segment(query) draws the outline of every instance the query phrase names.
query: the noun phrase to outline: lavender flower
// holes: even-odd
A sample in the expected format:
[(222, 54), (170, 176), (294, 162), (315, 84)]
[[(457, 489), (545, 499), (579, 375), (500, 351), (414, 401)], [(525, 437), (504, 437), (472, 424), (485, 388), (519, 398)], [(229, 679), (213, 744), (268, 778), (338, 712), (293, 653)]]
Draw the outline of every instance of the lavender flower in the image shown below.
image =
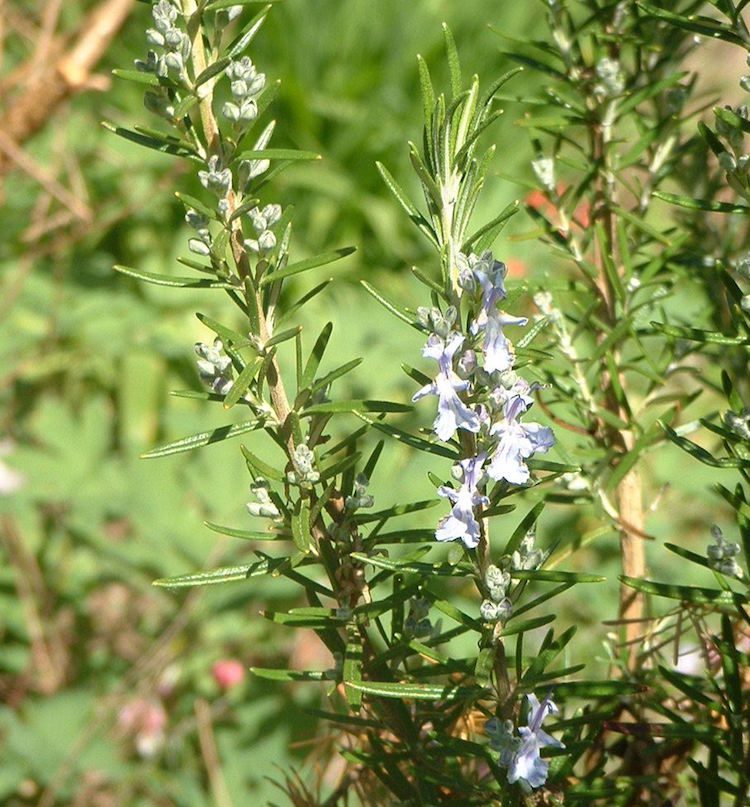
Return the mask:
[(444, 339), (433, 333), (429, 338), (423, 350), (423, 357), (436, 359), (440, 369), (434, 381), (420, 389), (412, 398), (413, 403), (428, 395), (437, 395), (439, 400), (438, 405), (438, 412), (433, 428), (438, 437), (445, 442), (451, 439), (459, 428), (473, 432), (479, 432), (480, 422), (478, 414), (470, 409), (459, 397), (458, 393), (468, 390), (469, 382), (461, 379), (453, 369), (453, 358), (464, 342), (464, 336), (454, 331)]
[(504, 419), (493, 424), (490, 429), (490, 434), (497, 438), (497, 447), (491, 458), (491, 463), (487, 470), (490, 477), (496, 480), (504, 479), (512, 484), (523, 485), (529, 480), (530, 472), (524, 461), (536, 453), (545, 453), (556, 443), (552, 430), (537, 423), (519, 423), (519, 418), (529, 409), (533, 402), (531, 395), (534, 387), (518, 376), (509, 388), (498, 387), (491, 394), (491, 400), (497, 406), (502, 406)]
[(474, 515), (474, 507), (489, 504), (489, 499), (478, 491), (477, 487), (482, 478), (482, 467), (487, 457), (484, 452), (479, 455), (459, 462), (463, 478), (461, 486), (457, 491), (446, 486), (438, 487), (438, 495), (449, 499), (453, 505), (451, 513), (440, 521), (435, 534), (438, 541), (462, 540), (467, 548), (474, 548), (478, 545), (480, 537), (480, 526)]
[(503, 334), (503, 326), (512, 325), (526, 325), (528, 320), (523, 317), (513, 317), (497, 309), (498, 303), (507, 296), (504, 283), (507, 270), (505, 264), (494, 259), (492, 252), (486, 250), (481, 256), (460, 254), (458, 258), (460, 284), (464, 290), (474, 293), (481, 289), (481, 307), (477, 316), (471, 325), (472, 336), (484, 331), (483, 351), (485, 356), (484, 368), (487, 372), (504, 371), (512, 368), (514, 356), (511, 343)]
[(521, 779), (528, 783), (531, 788), (538, 788), (546, 782), (550, 763), (540, 757), (539, 750), (546, 746), (560, 748), (565, 748), (563, 743), (546, 733), (541, 727), (546, 715), (558, 713), (558, 709), (548, 694), (540, 703), (534, 694), (529, 693), (527, 697), (529, 708), (528, 725), (518, 729), (522, 739), (522, 743), (519, 749), (515, 751), (508, 766), (508, 780), (511, 784)]
[(503, 327), (510, 325), (524, 326), (528, 323), (528, 318), (512, 316), (493, 308), (487, 309), (483, 307), (478, 316), (471, 326), (472, 334), (484, 331), (484, 341), (482, 346), (484, 355), (484, 368), (488, 373), (497, 372), (503, 372), (512, 368), (514, 360), (514, 353), (512, 345), (503, 332)]
[(525, 461), (536, 453), (546, 453), (555, 443), (552, 430), (537, 423), (522, 424), (517, 421), (506, 421), (492, 425), (491, 432), (499, 440), (487, 471), (490, 477), (498, 481), (504, 479), (513, 484), (522, 485), (529, 481), (530, 473)]

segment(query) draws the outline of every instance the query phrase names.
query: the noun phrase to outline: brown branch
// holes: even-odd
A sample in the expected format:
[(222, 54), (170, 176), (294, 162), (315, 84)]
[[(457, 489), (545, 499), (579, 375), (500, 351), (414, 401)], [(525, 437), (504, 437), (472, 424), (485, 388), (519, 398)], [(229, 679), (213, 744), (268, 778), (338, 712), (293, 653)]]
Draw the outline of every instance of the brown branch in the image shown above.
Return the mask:
[(195, 701), (194, 707), (200, 748), (213, 798), (216, 807), (232, 807), (232, 801), (223, 775), (220, 758), (215, 739), (212, 722), (211, 707), (205, 699), (200, 698)]
[[(24, 143), (44, 128), (58, 106), (74, 94), (93, 86), (101, 88), (103, 83), (94, 80), (91, 72), (107, 50), (112, 40), (127, 18), (135, 4), (135, 0), (104, 0), (82, 22), (76, 39), (71, 48), (45, 69), (35, 71), (21, 96), (5, 110), (0, 120), (0, 132), (17, 146)], [(8, 172), (14, 163), (5, 150), (0, 155), (0, 176)], [(53, 53), (61, 49), (59, 37), (51, 42), (50, 49)]]
[[(592, 211), (592, 221), (600, 220), (603, 227), (603, 238), (594, 237), (595, 263), (598, 269), (597, 283), (600, 293), (602, 319), (612, 327), (617, 323), (614, 288), (604, 265), (609, 258), (614, 261), (618, 274), (623, 270), (618, 252), (613, 212), (614, 192), (607, 169), (608, 143), (601, 125), (596, 124), (591, 131), (592, 152), (595, 162), (603, 166), (604, 174), (600, 171), (596, 187), (595, 205)], [(620, 528), (620, 550), (622, 573), (629, 577), (643, 579), (646, 569), (645, 549), (642, 538), (645, 534), (642, 482), (639, 466), (635, 464), (617, 485), (616, 494), (618, 514), (617, 523)], [(639, 640), (638, 623), (645, 611), (645, 595), (621, 583), (619, 599), (619, 616), (626, 626), (626, 646), (634, 646), (628, 656), (628, 667), (634, 670), (638, 660), (635, 646)], [(607, 369), (602, 376), (602, 386), (606, 407), (614, 416), (627, 423), (632, 419), (625, 402), (621, 403), (615, 391), (615, 382)], [(608, 442), (624, 455), (634, 449), (635, 437), (631, 428), (618, 429), (607, 424), (601, 424)], [(614, 349), (615, 372), (619, 374), (619, 348)], [(625, 379), (621, 374), (618, 380), (621, 388), (625, 390)]]

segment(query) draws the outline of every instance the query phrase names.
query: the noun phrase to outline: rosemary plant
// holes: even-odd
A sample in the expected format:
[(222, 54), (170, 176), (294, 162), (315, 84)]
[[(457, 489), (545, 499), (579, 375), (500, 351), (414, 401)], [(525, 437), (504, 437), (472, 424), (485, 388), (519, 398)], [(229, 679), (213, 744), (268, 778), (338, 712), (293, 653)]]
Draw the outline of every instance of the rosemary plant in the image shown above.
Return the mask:
[[(424, 369), (403, 365), (416, 386), (411, 402), (335, 398), (336, 382), (359, 364), (357, 357), (321, 374), (333, 324), (327, 323), (310, 345), (292, 316), (329, 283), (324, 281), (292, 303), (295, 278), (350, 254), (349, 248), (292, 260), (292, 208), (280, 206), (272, 181), (284, 167), (319, 155), (270, 145), (276, 123), (264, 119), (276, 88), (247, 53), (272, 6), (250, 15), (256, 0), (160, 0), (153, 4), (148, 54), (119, 76), (145, 85), (145, 105), (162, 127), (113, 128), (117, 134), (185, 161), (204, 189), (199, 198), (178, 192), (192, 234), (180, 263), (197, 274), (183, 277), (116, 267), (146, 283), (225, 292), (235, 318), (197, 316), (216, 338), (195, 344), (203, 393), (188, 393), (246, 418), (157, 447), (145, 456), (155, 458), (243, 436), (255, 528), (210, 527), (250, 542), (251, 562), (155, 581), (167, 589), (283, 576), (300, 592), (297, 608), (262, 614), (280, 627), (312, 631), (332, 656), (328, 669), (253, 669), (255, 675), (275, 681), (320, 681), (327, 704), (319, 711), (347, 762), (325, 803), (404, 804), (634, 803), (677, 784), (642, 739), (648, 708), (679, 724), (677, 711), (648, 697), (666, 681), (702, 707), (719, 702), (732, 726), (732, 753), (747, 753), (736, 642), (747, 596), (732, 591), (725, 579), (739, 580), (738, 547), (718, 534), (702, 565), (715, 569), (726, 590), (708, 594), (644, 581), (647, 532), (643, 492), (644, 454), (671, 439), (707, 459), (672, 427), (695, 396), (675, 382), (693, 352), (680, 340), (720, 341), (673, 322), (678, 285), (702, 287), (683, 258), (692, 231), (652, 221), (654, 195), (700, 211), (727, 210), (726, 202), (686, 200), (662, 190), (693, 140), (693, 82), (679, 67), (707, 27), (733, 42), (748, 42), (739, 4), (715, 2), (732, 20), (726, 27), (691, 16), (698, 3), (682, 2), (680, 15), (631, 2), (545, 2), (549, 41), (511, 44), (507, 56), (543, 76), (535, 97), (504, 96), (518, 70), (511, 70), (482, 91), (477, 76), (465, 86), (455, 41), (444, 28), (451, 90), (435, 91), (426, 61), (418, 60), (424, 123), (420, 144), (409, 143), (409, 156), (425, 200), (415, 204), (384, 165), (377, 167), (405, 213), (433, 248), (432, 265), (411, 270), (426, 292), (408, 308), (363, 280), (364, 289), (394, 315), (394, 327), (413, 328), (424, 337)], [(525, 207), (546, 247), (569, 266), (540, 284), (512, 286), (493, 245), (520, 206), (515, 202), (481, 225), (472, 217), (495, 154), (487, 142), (504, 101), (523, 102), (522, 126), (530, 133), (536, 186)], [(602, 584), (603, 576), (553, 568), (572, 555), (575, 544), (619, 533), (622, 571), (618, 622), (625, 630), (606, 681), (577, 677), (585, 666), (566, 659), (576, 628), (559, 620), (560, 597), (576, 584)], [(726, 689), (703, 690), (667, 669), (656, 683), (644, 598), (649, 593), (739, 609), (722, 620), (720, 647)], [(422, 501), (403, 501), (396, 484), (377, 510), (368, 486), (392, 440), (428, 456), (434, 496)], [(720, 110), (717, 132), (702, 130), (734, 189), (748, 198), (742, 134), (748, 127), (746, 110)], [(546, 503), (593, 507), (604, 522), (584, 539), (547, 540), (539, 520)], [(729, 761), (711, 734), (707, 764), (696, 762), (705, 804), (717, 804), (722, 789), (740, 804), (749, 787), (744, 773), (725, 786), (718, 767)], [(718, 463), (746, 472), (747, 408), (727, 380), (732, 413), (717, 427), (731, 455)], [(747, 344), (746, 300), (724, 266), (722, 276), (736, 333), (723, 344)], [(414, 433), (386, 416), (413, 411), (433, 424)], [(745, 492), (722, 489), (747, 534)], [(532, 293), (537, 307), (532, 321), (521, 313)], [(398, 527), (408, 513), (420, 526)]]

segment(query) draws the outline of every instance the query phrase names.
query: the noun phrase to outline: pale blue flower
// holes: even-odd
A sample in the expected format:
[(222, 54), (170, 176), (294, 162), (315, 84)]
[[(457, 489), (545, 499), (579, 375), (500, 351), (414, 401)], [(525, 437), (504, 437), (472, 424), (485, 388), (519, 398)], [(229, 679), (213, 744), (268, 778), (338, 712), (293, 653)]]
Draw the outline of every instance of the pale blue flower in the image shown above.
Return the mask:
[(546, 783), (550, 763), (540, 757), (540, 749), (546, 746), (560, 748), (565, 748), (564, 744), (545, 732), (542, 728), (542, 723), (548, 714), (558, 714), (558, 709), (548, 694), (540, 703), (534, 694), (529, 693), (527, 697), (529, 708), (528, 725), (518, 729), (522, 739), (521, 746), (514, 753), (508, 766), (508, 780), (511, 784), (521, 779), (528, 783), (529, 787), (536, 788)]
[(497, 481), (504, 479), (513, 484), (522, 485), (529, 481), (530, 473), (525, 461), (536, 453), (545, 453), (556, 443), (552, 430), (537, 423), (524, 424), (514, 420), (505, 420), (491, 426), (491, 434), (498, 439), (497, 447), (491, 458), (487, 471), (488, 475)]
[(523, 485), (529, 480), (530, 473), (525, 461), (536, 453), (545, 453), (556, 443), (552, 430), (537, 423), (521, 423), (520, 418), (533, 404), (532, 393), (536, 385), (529, 384), (525, 379), (518, 377), (509, 388), (498, 386), (490, 395), (491, 402), (498, 408), (502, 407), (504, 418), (493, 424), (490, 429), (490, 434), (497, 438), (497, 446), (492, 456), (487, 472), (492, 479), (499, 480), (504, 479), (512, 484)]
[(488, 373), (497, 372), (503, 372), (512, 368), (515, 356), (513, 348), (511, 343), (504, 334), (503, 327), (508, 325), (525, 326), (528, 322), (527, 318), (513, 316), (493, 308), (488, 309), (483, 308), (471, 326), (471, 330), (473, 334), (484, 331), (484, 339), (482, 347), (484, 355), (484, 368)]
[(482, 467), (487, 457), (484, 452), (475, 457), (461, 460), (459, 464), (463, 474), (463, 482), (458, 490), (445, 486), (438, 487), (438, 495), (449, 499), (453, 505), (451, 514), (441, 520), (435, 534), (438, 541), (462, 540), (467, 548), (474, 548), (478, 545), (480, 537), (480, 526), (474, 514), (474, 507), (489, 504), (489, 499), (478, 491), (477, 487), (482, 478)]
[(458, 393), (466, 391), (469, 387), (469, 382), (461, 379), (453, 369), (454, 356), (463, 344), (464, 336), (454, 331), (444, 339), (434, 333), (430, 336), (423, 350), (423, 357), (435, 359), (438, 363), (439, 370), (435, 380), (418, 391), (412, 398), (413, 403), (428, 395), (438, 395), (438, 412), (433, 428), (438, 437), (444, 441), (450, 440), (459, 428), (473, 432), (479, 431), (480, 425), (479, 416), (460, 399)]
[(504, 371), (509, 369), (513, 366), (514, 355), (511, 343), (504, 335), (502, 326), (515, 325), (524, 326), (529, 321), (523, 317), (514, 317), (498, 310), (497, 305), (506, 295), (504, 281), (507, 269), (504, 264), (495, 260), (491, 252), (486, 250), (480, 257), (472, 254), (467, 257), (460, 256), (461, 276), (465, 287), (479, 286), (482, 293), (481, 308), (476, 318), (471, 325), (471, 333), (475, 335), (484, 331), (483, 353), (485, 357), (484, 368), (487, 372)]

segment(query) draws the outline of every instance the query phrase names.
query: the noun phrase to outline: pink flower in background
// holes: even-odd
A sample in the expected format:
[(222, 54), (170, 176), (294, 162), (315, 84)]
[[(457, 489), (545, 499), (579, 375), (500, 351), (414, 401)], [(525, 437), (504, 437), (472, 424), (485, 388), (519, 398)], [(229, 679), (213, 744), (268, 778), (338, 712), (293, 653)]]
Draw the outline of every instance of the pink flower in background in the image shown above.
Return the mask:
[(156, 699), (139, 697), (132, 700), (123, 706), (118, 715), (118, 723), (125, 733), (130, 734), (133, 738), (136, 749), (139, 755), (144, 758), (152, 758), (163, 748), (166, 737), (165, 732), (168, 716), (160, 700)]
[(221, 689), (226, 691), (235, 687), (243, 681), (246, 673), (244, 665), (239, 661), (235, 659), (223, 659), (214, 663), (212, 670), (212, 674), (215, 681)]

